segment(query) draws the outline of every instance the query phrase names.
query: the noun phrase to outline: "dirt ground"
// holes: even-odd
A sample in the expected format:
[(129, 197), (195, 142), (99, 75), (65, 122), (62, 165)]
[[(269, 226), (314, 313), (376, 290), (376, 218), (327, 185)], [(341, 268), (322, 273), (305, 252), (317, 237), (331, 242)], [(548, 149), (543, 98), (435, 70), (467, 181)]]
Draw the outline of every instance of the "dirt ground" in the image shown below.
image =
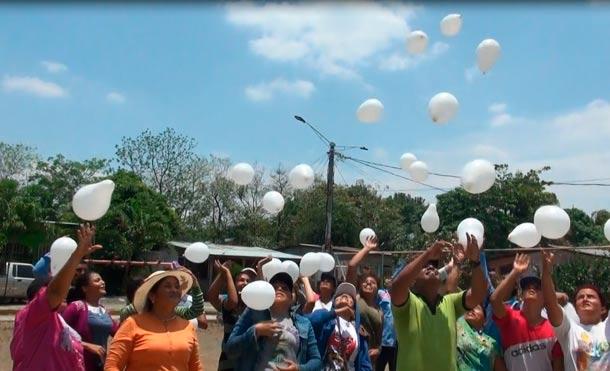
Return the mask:
[[(214, 320), (209, 320), (209, 326), (207, 330), (198, 330), (199, 347), (200, 357), (204, 365), (204, 370), (216, 370), (218, 366), (218, 359), (220, 352), (220, 347), (223, 335), (223, 327)], [(12, 370), (12, 363), (10, 355), (10, 341), (12, 336), (13, 322), (9, 320), (0, 321), (0, 370)]]

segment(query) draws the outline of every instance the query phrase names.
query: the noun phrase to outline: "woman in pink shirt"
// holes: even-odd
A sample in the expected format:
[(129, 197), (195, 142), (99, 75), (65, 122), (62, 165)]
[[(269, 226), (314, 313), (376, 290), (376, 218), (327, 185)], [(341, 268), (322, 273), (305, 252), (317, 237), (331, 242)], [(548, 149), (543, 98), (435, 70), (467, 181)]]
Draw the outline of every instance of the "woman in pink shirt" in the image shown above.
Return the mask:
[(69, 327), (58, 313), (65, 300), (77, 267), (80, 262), (84, 257), (101, 248), (101, 245), (92, 245), (95, 228), (85, 224), (77, 231), (78, 241), (78, 246), (61, 270), (51, 280), (45, 279), (36, 279), (28, 288), (28, 304), (17, 313), (10, 348), (14, 371), (43, 370), (47, 371), (84, 370), (83, 350), (80, 337), (73, 329)]

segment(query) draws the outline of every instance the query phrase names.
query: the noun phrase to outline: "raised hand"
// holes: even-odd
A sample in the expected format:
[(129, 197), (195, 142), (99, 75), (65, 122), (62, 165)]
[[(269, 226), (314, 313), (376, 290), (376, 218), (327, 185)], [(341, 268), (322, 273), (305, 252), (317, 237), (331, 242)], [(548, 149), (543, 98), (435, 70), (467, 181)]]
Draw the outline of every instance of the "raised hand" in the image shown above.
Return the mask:
[(193, 286), (199, 286), (199, 282), (198, 280), (192, 272), (187, 268), (183, 266), (181, 266), (176, 269), (177, 270), (178, 270), (188, 274), (191, 278), (193, 283)]
[(554, 255), (552, 252), (548, 251), (542, 251), (543, 259), (543, 269), (545, 270), (552, 271), (554, 266)]
[(262, 279), (263, 277), (262, 266), (267, 263), (271, 261), (273, 259), (271, 255), (268, 256), (262, 259), (257, 262), (256, 267), (257, 275), (258, 279)]
[(437, 240), (427, 249), (430, 253), (430, 260), (439, 260), (444, 249), (451, 249), (452, 247), (451, 243), (441, 240)]
[(367, 236), (364, 246), (364, 248), (368, 250), (376, 250), (378, 247), (378, 240), (377, 236), (369, 236), (368, 238)]
[(523, 273), (524, 272), (528, 269), (530, 262), (530, 258), (528, 254), (517, 254), (514, 261), (513, 266), (513, 270), (514, 270), (519, 273)]
[(478, 262), (480, 258), (480, 250), (477, 239), (474, 235), (467, 233), (466, 234), (467, 240), (467, 244), (465, 252), (465, 254), (470, 261), (474, 262)]
[(461, 265), (464, 260), (466, 256), (466, 254), (464, 248), (461, 244), (457, 243), (454, 243), (453, 246), (452, 255), (452, 259), (453, 263), (457, 265)]
[(355, 318), (355, 314), (353, 309), (349, 306), (345, 306), (343, 307), (335, 310), (336, 315), (350, 321), (354, 319)]
[(81, 224), (77, 232), (78, 245), (75, 251), (78, 255), (82, 258), (102, 248), (102, 246), (98, 244), (92, 246), (92, 242), (96, 231), (95, 226), (91, 226), (88, 222), (84, 224)]

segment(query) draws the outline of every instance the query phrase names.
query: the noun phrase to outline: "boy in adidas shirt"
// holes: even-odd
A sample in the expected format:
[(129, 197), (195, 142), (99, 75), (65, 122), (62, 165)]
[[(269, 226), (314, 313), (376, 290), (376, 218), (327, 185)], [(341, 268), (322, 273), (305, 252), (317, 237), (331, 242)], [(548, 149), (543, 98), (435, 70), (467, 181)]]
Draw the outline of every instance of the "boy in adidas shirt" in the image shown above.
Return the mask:
[[(544, 305), (544, 300), (541, 288), (541, 279), (533, 273), (522, 275), (527, 271), (530, 264), (530, 257), (525, 254), (517, 254), (511, 271), (496, 289), (490, 299), (493, 310), (493, 318), (500, 332), (501, 342), (503, 347), (505, 364), (509, 371), (547, 371), (563, 369), (563, 357), (552, 327), (549, 321), (541, 316), (541, 311)], [(515, 310), (504, 304), (504, 302), (520, 276), (520, 285), (523, 304), (520, 310)]]

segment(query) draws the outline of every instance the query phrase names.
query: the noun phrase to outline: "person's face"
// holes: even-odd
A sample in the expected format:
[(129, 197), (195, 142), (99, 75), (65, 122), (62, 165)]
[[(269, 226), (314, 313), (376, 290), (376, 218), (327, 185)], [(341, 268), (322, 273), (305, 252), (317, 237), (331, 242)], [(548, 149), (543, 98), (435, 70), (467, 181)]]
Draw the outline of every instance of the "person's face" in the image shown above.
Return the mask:
[(274, 305), (278, 305), (283, 307), (285, 306), (289, 308), (292, 301), (292, 292), (289, 288), (284, 282), (277, 281), (272, 284), (275, 290), (275, 298)]
[(106, 293), (105, 287), (105, 283), (101, 277), (98, 273), (90, 273), (89, 278), (88, 285), (82, 288), (87, 298), (96, 298), (103, 297)]
[(540, 284), (537, 282), (529, 282), (522, 290), (522, 297), (523, 301), (529, 305), (533, 305), (541, 308), (544, 304), (544, 299), (542, 293)]
[(235, 284), (237, 292), (241, 292), (246, 285), (250, 283), (252, 279), (250, 275), (246, 273), (240, 273), (236, 278)]
[(354, 301), (352, 297), (347, 294), (343, 294), (336, 297), (334, 303), (334, 308), (339, 309), (347, 306), (353, 308), (354, 306)]
[(158, 305), (177, 306), (181, 299), (181, 291), (180, 284), (177, 278), (173, 277), (166, 277), (160, 281), (160, 283), (155, 292), (148, 295), (153, 304), (153, 306)]
[(320, 293), (323, 295), (330, 296), (334, 293), (335, 289), (335, 286), (332, 280), (322, 280), (319, 285)]
[(598, 323), (601, 319), (602, 315), (602, 305), (599, 297), (596, 291), (592, 289), (588, 288), (584, 288), (579, 291), (576, 296), (575, 305), (577, 313), (581, 319), (581, 322), (588, 324)]
[(372, 277), (366, 277), (362, 283), (361, 284), (360, 288), (362, 293), (366, 295), (376, 295), (377, 293), (378, 288), (377, 281)]
[(483, 326), (485, 321), (485, 317), (484, 312), (481, 306), (479, 305), (473, 309), (469, 311), (465, 314), (465, 320), (472, 326), (480, 330)]

